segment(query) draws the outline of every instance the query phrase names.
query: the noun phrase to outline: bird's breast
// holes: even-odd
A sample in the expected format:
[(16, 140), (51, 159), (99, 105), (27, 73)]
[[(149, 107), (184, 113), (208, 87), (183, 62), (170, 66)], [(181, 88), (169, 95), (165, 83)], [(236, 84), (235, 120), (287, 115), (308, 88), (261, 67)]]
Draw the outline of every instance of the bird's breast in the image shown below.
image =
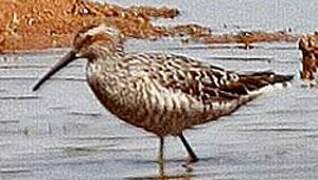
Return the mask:
[(121, 78), (116, 77), (116, 73), (110, 74), (104, 72), (96, 74), (98, 67), (89, 67), (92, 69), (88, 69), (87, 78), (89, 84), (92, 90), (95, 94), (97, 98), (105, 108), (118, 117), (128, 123), (154, 133), (161, 136), (169, 134), (179, 134), (185, 126), (188, 126), (185, 117), (188, 113), (187, 112), (190, 105), (189, 99), (185, 97), (182, 93), (175, 94), (167, 90), (160, 89), (157, 84), (146, 78), (131, 77)]

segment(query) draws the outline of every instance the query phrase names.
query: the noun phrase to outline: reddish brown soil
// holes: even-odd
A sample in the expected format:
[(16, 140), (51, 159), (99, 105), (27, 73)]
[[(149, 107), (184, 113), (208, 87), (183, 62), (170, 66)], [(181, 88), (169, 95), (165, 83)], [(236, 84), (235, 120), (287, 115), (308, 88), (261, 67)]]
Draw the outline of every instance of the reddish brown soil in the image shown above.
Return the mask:
[(317, 77), (318, 63), (318, 33), (314, 33), (316, 34), (304, 36), (300, 39), (299, 44), (299, 48), (302, 52), (302, 66), (301, 77), (302, 79), (313, 80), (316, 78), (315, 75), (315, 73)]
[(103, 21), (111, 21), (123, 30), (126, 35), (141, 38), (159, 37), (162, 29), (154, 28), (150, 22), (152, 18), (174, 18), (179, 12), (175, 9), (143, 7), (132, 7), (128, 9), (113, 5), (105, 4), (104, 5), (82, 0), (2, 0), (0, 3), (0, 51), (4, 52), (9, 51), (37, 49), (42, 49), (54, 47), (60, 47), (69, 46), (74, 35), (80, 29), (90, 24)]
[(189, 36), (188, 40), (197, 41), (204, 43), (243, 43), (247, 49), (252, 43), (261, 42), (285, 41), (296, 42), (298, 38), (283, 32), (276, 32), (272, 33), (260, 32), (255, 32), (236, 34), (213, 35), (209, 29), (195, 24), (189, 24), (172, 27), (155, 26), (150, 22), (155, 18), (173, 18), (179, 14), (178, 9), (163, 7), (159, 8), (149, 7), (135, 7), (125, 8), (110, 4), (101, 4), (95, 3), (85, 0), (0, 0), (0, 53), (25, 51), (26, 50), (35, 50), (59, 47), (69, 47), (76, 32), (86, 26), (104, 21), (110, 22), (122, 30), (126, 36), (130, 37), (146, 39), (156, 39), (168, 36)]

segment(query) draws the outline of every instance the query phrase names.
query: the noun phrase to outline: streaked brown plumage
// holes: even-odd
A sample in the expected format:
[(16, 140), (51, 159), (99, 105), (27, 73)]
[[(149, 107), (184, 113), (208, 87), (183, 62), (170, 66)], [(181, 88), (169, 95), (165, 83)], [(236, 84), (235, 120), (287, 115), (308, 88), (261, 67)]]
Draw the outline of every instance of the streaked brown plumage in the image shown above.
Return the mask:
[(227, 115), (231, 113), (243, 104), (249, 101), (261, 93), (262, 88), (278, 82), (282, 83), (291, 79), (292, 76), (277, 75), (271, 72), (263, 72), (247, 74), (239, 74), (183, 56), (171, 54), (153, 53), (126, 53), (123, 49), (123, 37), (119, 30), (109, 25), (101, 24), (101, 25), (85, 29), (78, 33), (74, 41), (74, 46), (73, 50), (54, 66), (37, 84), (34, 88), (34, 90), (38, 89), (42, 83), (60, 69), (75, 59), (80, 58), (84, 58), (88, 59), (87, 70), (87, 81), (101, 103), (111, 112), (123, 120), (133, 125), (144, 129), (157, 135), (161, 139), (160, 144), (162, 150), (163, 142), (163, 138), (168, 135), (179, 136), (190, 155), (192, 161), (197, 161), (196, 156), (182, 134), (184, 130), (200, 124), (215, 120), (222, 116)]

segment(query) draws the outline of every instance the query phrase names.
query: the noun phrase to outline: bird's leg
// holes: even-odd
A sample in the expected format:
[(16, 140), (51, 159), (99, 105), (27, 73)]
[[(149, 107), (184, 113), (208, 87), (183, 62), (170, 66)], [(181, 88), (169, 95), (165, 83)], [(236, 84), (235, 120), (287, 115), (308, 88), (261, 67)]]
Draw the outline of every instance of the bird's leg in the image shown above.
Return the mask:
[(161, 176), (165, 175), (164, 174), (164, 163), (163, 165), (164, 161), (164, 138), (162, 137), (160, 137), (160, 145), (159, 152), (159, 156), (158, 161), (160, 170), (159, 168), (160, 177)]
[(164, 152), (164, 138), (162, 137), (160, 137), (160, 142), (159, 155), (159, 159), (158, 157), (159, 163), (162, 163), (163, 161), (163, 155), (164, 157), (163, 153), (164, 154), (163, 150)]
[(179, 135), (179, 137), (181, 140), (186, 149), (190, 156), (190, 163), (193, 163), (198, 161), (198, 159), (196, 155), (189, 144), (185, 138), (182, 133)]

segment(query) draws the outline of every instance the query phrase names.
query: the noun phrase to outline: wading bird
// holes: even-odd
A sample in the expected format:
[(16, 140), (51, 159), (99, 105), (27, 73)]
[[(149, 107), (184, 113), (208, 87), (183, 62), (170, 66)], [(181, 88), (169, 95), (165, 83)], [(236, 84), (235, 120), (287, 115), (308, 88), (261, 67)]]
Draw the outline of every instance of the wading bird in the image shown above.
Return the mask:
[(197, 125), (216, 120), (221, 117), (229, 114), (236, 110), (242, 105), (260, 95), (265, 87), (278, 83), (283, 83), (292, 79), (292, 76), (280, 75), (270, 72), (258, 72), (243, 74), (225, 70), (219, 67), (204, 63), (196, 59), (174, 54), (154, 53), (128, 53), (123, 50), (124, 36), (117, 28), (109, 24), (103, 23), (96, 26), (92, 26), (79, 31), (73, 42), (73, 49), (60, 60), (38, 82), (33, 88), (34, 92), (48, 79), (58, 71), (76, 59), (83, 58), (87, 59), (87, 81), (97, 98), (105, 108), (125, 122), (153, 133), (160, 138), (160, 147), (159, 160), (163, 162), (163, 154), (164, 138), (169, 135), (176, 136), (180, 138), (190, 157), (190, 162), (196, 162), (198, 158), (183, 135), (183, 131)]

